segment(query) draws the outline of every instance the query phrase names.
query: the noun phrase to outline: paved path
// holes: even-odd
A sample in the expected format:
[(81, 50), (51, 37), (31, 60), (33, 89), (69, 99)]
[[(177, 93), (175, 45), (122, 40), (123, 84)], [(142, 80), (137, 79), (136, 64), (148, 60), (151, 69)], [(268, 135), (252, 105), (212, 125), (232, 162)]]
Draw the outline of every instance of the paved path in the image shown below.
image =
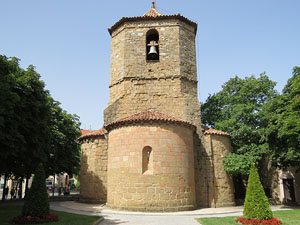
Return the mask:
[[(51, 209), (73, 213), (87, 215), (96, 215), (104, 217), (104, 221), (102, 221), (100, 225), (166, 225), (201, 225), (194, 218), (209, 217), (242, 216), (243, 207), (239, 206), (235, 207), (215, 208), (207, 208), (190, 211), (167, 213), (154, 213), (132, 212), (119, 211), (108, 209), (105, 205), (93, 204), (87, 204), (71, 201), (65, 202), (51, 202)], [(288, 210), (293, 208), (284, 206), (272, 206), (272, 210)]]

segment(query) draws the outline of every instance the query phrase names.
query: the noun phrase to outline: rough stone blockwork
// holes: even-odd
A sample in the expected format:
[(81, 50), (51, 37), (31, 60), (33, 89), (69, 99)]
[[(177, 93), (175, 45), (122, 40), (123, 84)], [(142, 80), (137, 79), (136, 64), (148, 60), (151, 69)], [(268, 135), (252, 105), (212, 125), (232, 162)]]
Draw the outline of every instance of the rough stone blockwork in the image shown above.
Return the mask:
[[(138, 21), (125, 23), (112, 33), (111, 54), (111, 64), (110, 97), (109, 102), (104, 114), (105, 125), (122, 118), (151, 109), (192, 122), (196, 125), (200, 127), (200, 105), (197, 96), (197, 81), (196, 66), (195, 43), (195, 31), (193, 27), (178, 20), (174, 19), (169, 20), (155, 21)], [(152, 62), (146, 61), (146, 51), (145, 47), (146, 33), (151, 29), (155, 29), (159, 32), (160, 60)]]
[[(108, 206), (114, 208), (138, 211), (169, 211), (190, 210), (195, 208), (194, 169), (192, 137), (193, 130), (192, 129), (170, 124), (161, 124), (155, 123), (151, 125), (145, 124), (128, 126), (116, 129), (109, 133), (108, 166)], [(142, 172), (142, 149), (147, 146), (152, 148), (153, 159), (151, 171)]]
[(98, 136), (90, 138), (81, 139), (81, 147), (82, 153), (81, 160), (80, 181), (81, 185), (80, 194), (80, 201), (84, 202), (95, 203), (102, 202), (102, 203), (106, 202), (107, 196), (107, 145), (107, 141), (104, 136)]
[[(175, 211), (192, 209), (198, 206), (205, 207), (214, 207), (234, 205), (232, 179), (224, 172), (222, 162), (223, 157), (230, 149), (229, 136), (219, 133), (214, 134), (210, 133), (203, 134), (201, 124), (201, 115), (200, 106), (197, 95), (197, 81), (195, 39), (197, 24), (180, 15), (162, 16), (154, 7), (142, 17), (123, 18), (109, 29), (111, 38), (110, 98), (104, 113), (104, 127), (108, 128), (106, 137), (88, 138), (84, 139), (82, 147), (81, 192), (82, 199), (95, 199), (103, 201), (107, 198), (107, 205), (113, 208), (144, 211)], [(116, 127), (111, 125), (126, 117), (147, 111), (150, 109), (187, 122), (192, 126), (188, 126), (168, 121), (155, 121), (151, 119), (130, 123), (125, 123)], [(159, 60), (147, 60), (147, 36), (151, 30), (158, 35), (157, 39), (159, 56)]]

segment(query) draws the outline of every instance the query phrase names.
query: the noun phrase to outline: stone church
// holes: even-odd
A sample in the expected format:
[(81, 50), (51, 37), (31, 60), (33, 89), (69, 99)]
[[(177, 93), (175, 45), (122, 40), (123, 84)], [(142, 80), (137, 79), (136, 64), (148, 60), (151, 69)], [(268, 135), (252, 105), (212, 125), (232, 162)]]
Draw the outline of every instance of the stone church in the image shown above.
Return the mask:
[(107, 30), (111, 36), (110, 95), (108, 104), (104, 112), (104, 125), (102, 129), (85, 133), (78, 139), (82, 145), (81, 186), (80, 200), (87, 202), (102, 202), (111, 208), (123, 210), (160, 212), (190, 210), (200, 207), (218, 207), (234, 205), (234, 189), (232, 179), (223, 169), (222, 160), (225, 154), (229, 152), (231, 147), (229, 134), (224, 132), (201, 126), (201, 114), (199, 100), (198, 102), (195, 39), (197, 31), (196, 23), (179, 14), (173, 15), (164, 15), (158, 12), (153, 2), (150, 10), (142, 16), (132, 17), (124, 17)]

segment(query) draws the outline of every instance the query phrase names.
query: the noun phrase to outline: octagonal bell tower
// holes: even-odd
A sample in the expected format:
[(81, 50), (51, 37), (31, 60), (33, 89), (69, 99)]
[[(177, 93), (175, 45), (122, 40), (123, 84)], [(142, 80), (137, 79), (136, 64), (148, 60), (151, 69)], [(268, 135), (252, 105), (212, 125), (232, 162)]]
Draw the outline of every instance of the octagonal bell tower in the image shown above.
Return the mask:
[(111, 40), (110, 95), (108, 105), (104, 112), (104, 129), (83, 135), (78, 139), (82, 142), (81, 187), (80, 200), (106, 202), (109, 207), (128, 210), (149, 211), (168, 211), (189, 210), (198, 207), (211, 207), (230, 206), (234, 205), (234, 191), (232, 179), (224, 170), (222, 162), (225, 155), (229, 152), (231, 147), (229, 134), (201, 126), (201, 115), (200, 106), (197, 95), (197, 80), (195, 39), (197, 28), (197, 24), (180, 15), (163, 15), (157, 11), (153, 2), (151, 9), (144, 16), (134, 17), (124, 17), (112, 26), (109, 30)]
[(197, 24), (184, 17), (179, 14), (175, 15), (163, 15), (156, 10), (154, 3), (152, 3), (152, 7), (145, 15), (138, 17), (124, 17), (112, 26), (109, 30), (111, 37), (110, 95), (109, 102), (104, 114), (104, 124), (106, 125), (125, 117), (151, 109), (188, 121), (197, 127), (199, 132), (201, 124), (200, 107), (197, 95), (197, 79), (196, 62), (195, 39), (197, 28)]

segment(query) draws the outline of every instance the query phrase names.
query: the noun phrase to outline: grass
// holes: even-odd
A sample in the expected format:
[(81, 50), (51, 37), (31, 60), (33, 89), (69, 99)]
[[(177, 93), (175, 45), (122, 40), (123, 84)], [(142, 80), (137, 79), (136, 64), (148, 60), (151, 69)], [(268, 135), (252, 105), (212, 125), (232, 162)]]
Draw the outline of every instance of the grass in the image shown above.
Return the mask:
[[(69, 213), (50, 210), (50, 213), (53, 213), (59, 216), (59, 221), (57, 222), (45, 223), (41, 223), (44, 225), (93, 225), (97, 220), (101, 218), (100, 216), (90, 216), (74, 214)], [(6, 205), (0, 205), (0, 224), (3, 225), (11, 225), (11, 219), (15, 216), (21, 214), (22, 208), (22, 206), (20, 205), (4, 204)]]
[[(282, 221), (284, 223), (281, 225), (300, 225), (300, 209), (296, 209), (296, 210), (275, 211), (273, 211), (273, 216)], [(203, 225), (238, 225), (235, 221), (235, 220), (240, 217), (216, 217), (212, 218), (201, 218), (197, 219), (198, 222)]]

